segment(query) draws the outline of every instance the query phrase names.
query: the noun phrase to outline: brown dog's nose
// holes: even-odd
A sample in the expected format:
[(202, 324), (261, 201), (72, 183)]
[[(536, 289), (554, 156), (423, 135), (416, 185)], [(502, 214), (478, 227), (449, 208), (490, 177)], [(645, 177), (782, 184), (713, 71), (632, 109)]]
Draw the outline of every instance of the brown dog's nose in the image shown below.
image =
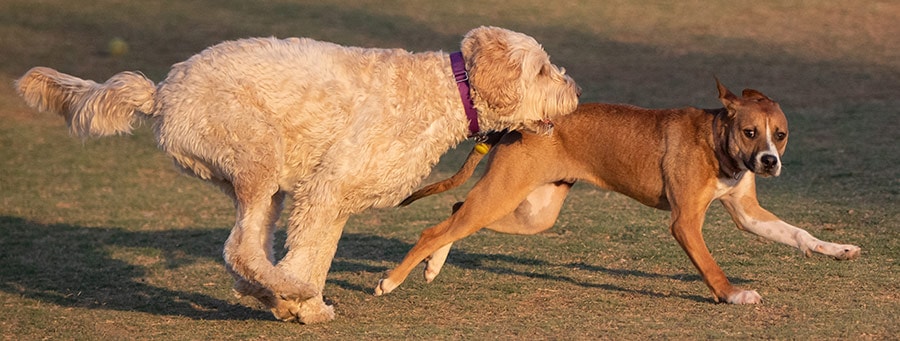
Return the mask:
[(778, 158), (772, 155), (763, 155), (760, 160), (766, 170), (771, 169), (777, 166), (778, 162)]

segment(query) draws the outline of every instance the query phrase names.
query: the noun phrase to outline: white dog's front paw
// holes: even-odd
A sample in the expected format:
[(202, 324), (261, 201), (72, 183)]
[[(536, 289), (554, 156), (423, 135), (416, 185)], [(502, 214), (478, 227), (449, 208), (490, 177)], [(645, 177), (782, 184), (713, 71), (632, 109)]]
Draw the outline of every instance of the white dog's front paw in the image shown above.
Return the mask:
[(321, 296), (318, 296), (302, 302), (295, 300), (290, 300), (276, 299), (273, 306), (270, 310), (277, 319), (287, 322), (297, 322), (305, 324), (311, 324), (331, 321), (335, 318), (335, 314), (333, 306), (325, 304)]
[(730, 304), (756, 304), (760, 302), (762, 298), (755, 290), (740, 290), (737, 292), (732, 294), (727, 298), (726, 302)]
[(398, 286), (386, 278), (380, 280), (379, 281), (374, 291), (374, 296), (380, 296), (385, 294), (389, 294)]
[(305, 301), (301, 306), (297, 314), (297, 320), (301, 323), (306, 324), (310, 324), (326, 322), (333, 320), (335, 317), (334, 306), (326, 304), (320, 299), (314, 299), (316, 298)]

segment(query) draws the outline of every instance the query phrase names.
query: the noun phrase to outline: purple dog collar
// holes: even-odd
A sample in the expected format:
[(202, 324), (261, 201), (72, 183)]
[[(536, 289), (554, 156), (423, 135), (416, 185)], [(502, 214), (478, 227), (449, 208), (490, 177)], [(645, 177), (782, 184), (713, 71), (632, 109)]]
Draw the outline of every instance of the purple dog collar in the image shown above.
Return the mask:
[(469, 125), (470, 137), (478, 134), (480, 130), (479, 128), (477, 112), (473, 106), (473, 102), (470, 95), (468, 77), (465, 67), (465, 62), (463, 58), (462, 52), (455, 52), (450, 54), (451, 65), (455, 80), (457, 84), (460, 95), (465, 111), (467, 117), (469, 121)]

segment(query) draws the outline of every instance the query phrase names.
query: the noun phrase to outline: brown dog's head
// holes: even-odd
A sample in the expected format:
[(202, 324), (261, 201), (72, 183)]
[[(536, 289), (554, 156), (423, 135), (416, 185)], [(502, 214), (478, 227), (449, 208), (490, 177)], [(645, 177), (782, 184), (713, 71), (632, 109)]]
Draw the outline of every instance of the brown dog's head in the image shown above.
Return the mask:
[(548, 55), (533, 38), (524, 34), (496, 27), (480, 27), (470, 31), (462, 40), (461, 49), (465, 59), (472, 91), (474, 106), (479, 112), (479, 122), (483, 130), (519, 129), (523, 128), (537, 132), (545, 131), (549, 122), (555, 117), (573, 112), (577, 105), (580, 90), (574, 81), (565, 74), (565, 70), (551, 63)]
[(716, 79), (720, 99), (727, 111), (723, 127), (729, 156), (737, 163), (737, 167), (741, 170), (747, 170), (763, 176), (780, 176), (782, 165), (780, 158), (784, 153), (788, 137), (788, 125), (785, 115), (777, 103), (758, 91), (751, 89), (745, 89), (740, 98), (732, 93)]

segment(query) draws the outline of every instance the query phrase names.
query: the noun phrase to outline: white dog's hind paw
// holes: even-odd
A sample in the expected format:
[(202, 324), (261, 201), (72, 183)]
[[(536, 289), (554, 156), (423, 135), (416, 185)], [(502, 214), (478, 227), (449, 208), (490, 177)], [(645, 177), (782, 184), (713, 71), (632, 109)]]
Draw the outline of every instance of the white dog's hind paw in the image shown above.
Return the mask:
[(741, 290), (731, 295), (727, 298), (726, 302), (730, 304), (756, 304), (760, 302), (762, 298), (755, 290)]

